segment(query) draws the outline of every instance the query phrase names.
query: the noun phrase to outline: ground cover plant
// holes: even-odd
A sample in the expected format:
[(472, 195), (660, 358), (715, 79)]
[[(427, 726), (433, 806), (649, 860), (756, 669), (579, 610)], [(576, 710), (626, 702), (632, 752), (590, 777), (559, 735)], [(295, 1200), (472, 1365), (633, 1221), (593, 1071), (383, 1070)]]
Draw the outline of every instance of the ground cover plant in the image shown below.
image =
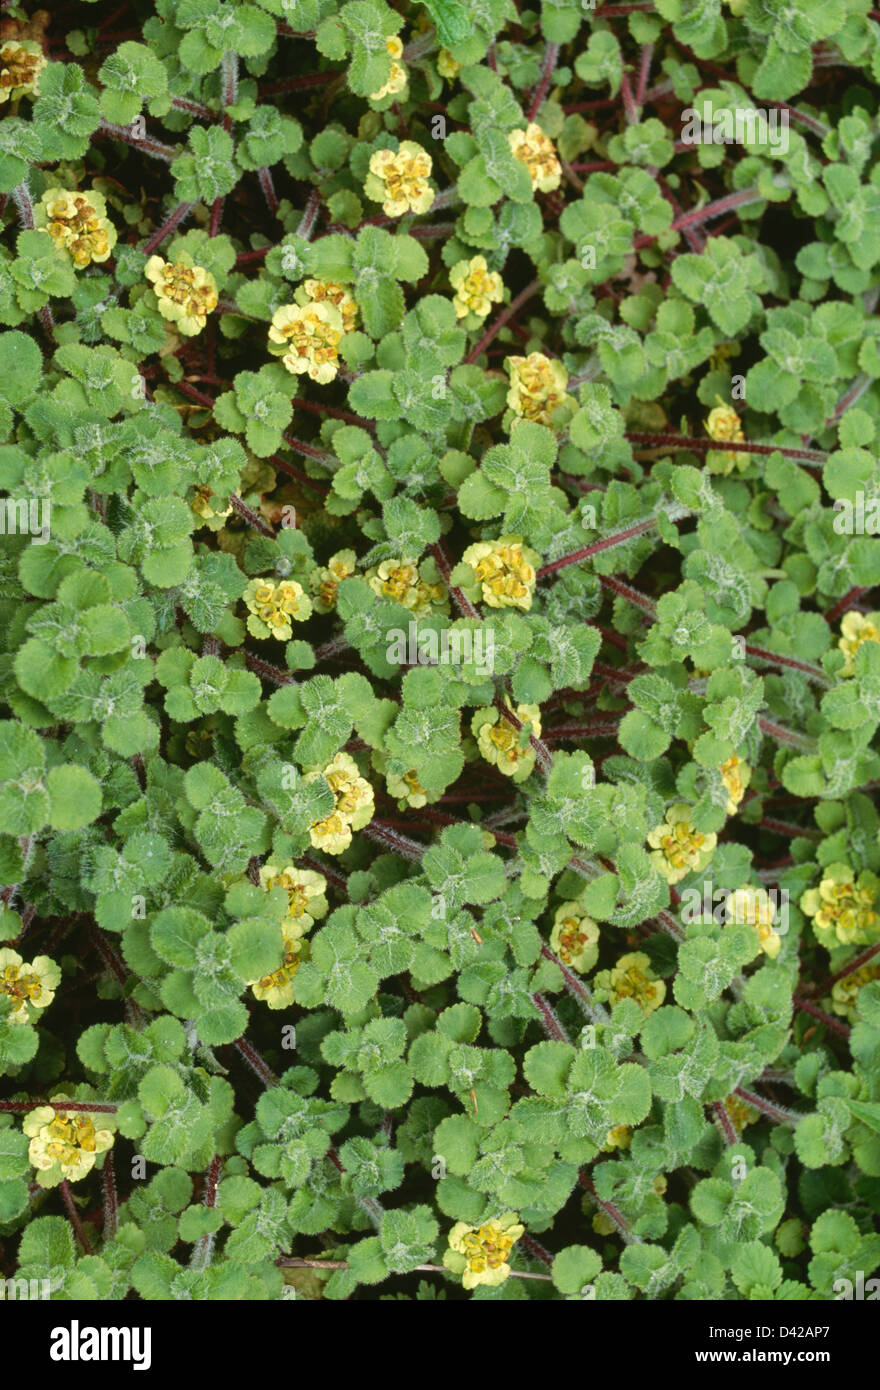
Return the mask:
[(880, 17), (867, 0), (540, 0), (254, 0), (112, 0), (39, 9), (4, 3), (0, 20), (0, 629), (0, 1272), (9, 1295), (35, 1286), (54, 1299), (826, 1300), (871, 1296), (880, 1243), (880, 824), (871, 794), (880, 784), (880, 543), (877, 92)]

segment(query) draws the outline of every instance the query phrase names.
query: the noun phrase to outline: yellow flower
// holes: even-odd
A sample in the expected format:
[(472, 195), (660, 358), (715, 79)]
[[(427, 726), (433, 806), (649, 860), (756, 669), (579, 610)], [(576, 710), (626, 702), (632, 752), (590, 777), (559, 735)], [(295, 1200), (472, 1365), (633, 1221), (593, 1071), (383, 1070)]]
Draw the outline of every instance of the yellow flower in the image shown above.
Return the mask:
[(819, 887), (808, 890), (800, 899), (800, 909), (813, 920), (814, 934), (830, 949), (835, 943), (830, 938), (847, 945), (864, 943), (876, 938), (880, 925), (876, 905), (880, 881), (871, 871), (864, 871), (856, 877), (852, 868), (844, 863), (827, 865)]
[(404, 140), (396, 153), (387, 149), (378, 150), (371, 156), (368, 175), (364, 185), (366, 196), (377, 202), (381, 202), (386, 216), (400, 216), (408, 212), (420, 214), (427, 212), (434, 201), (434, 191), (429, 182), (432, 169), (432, 158), (423, 148), (413, 141)]
[(248, 982), (255, 998), (266, 1003), (273, 1010), (289, 1007), (294, 1003), (294, 986), (295, 976), (302, 961), (308, 957), (308, 943), (302, 938), (302, 928), (298, 923), (282, 922), (283, 962), (279, 968), (257, 981)]
[(309, 782), (321, 777), (325, 779), (334, 795), (334, 809), (329, 815), (311, 826), (310, 836), (312, 847), (333, 854), (341, 854), (352, 842), (352, 830), (362, 829), (372, 819), (375, 808), (373, 788), (369, 782), (361, 776), (357, 765), (352, 757), (344, 752), (339, 752), (325, 769), (311, 769), (304, 779)]
[[(535, 752), (528, 740), (523, 744), (520, 731), (504, 717), (498, 707), (484, 707), (475, 711), (471, 724), (472, 733), (476, 736), (479, 750), (484, 759), (517, 782), (525, 781), (535, 765)], [(539, 706), (522, 704), (513, 711), (522, 724), (529, 726), (532, 734), (539, 738), (541, 730)], [(513, 708), (510, 699), (504, 696), (508, 710)]]
[(399, 560), (388, 560), (367, 571), (365, 577), (372, 590), (379, 596), (392, 599), (414, 613), (427, 613), (433, 608), (447, 606), (447, 596), (445, 586), (427, 582), (422, 578), (417, 560), (407, 558)]
[(391, 773), (386, 774), (386, 784), (389, 795), (399, 799), (398, 804), (400, 809), (407, 807), (419, 808), (427, 804), (428, 798), (427, 793), (419, 782), (416, 770), (409, 770), (401, 778)]
[(577, 901), (566, 901), (557, 908), (550, 938), (550, 945), (564, 965), (580, 973), (586, 973), (593, 968), (598, 958), (599, 926), (583, 909)]
[(603, 1151), (608, 1152), (618, 1149), (624, 1150), (630, 1148), (632, 1131), (630, 1125), (618, 1124), (608, 1131), (605, 1144), (601, 1146)]
[(10, 100), (17, 100), (26, 94), (33, 97), (38, 94), (39, 76), (46, 64), (41, 45), (34, 41), (6, 40), (0, 47), (0, 104)]
[(213, 495), (213, 491), (208, 485), (200, 485), (195, 488), (193, 497), (190, 503), (192, 510), (199, 516), (208, 521), (218, 517), (222, 518), (231, 514), (233, 509), (231, 505), (221, 511), (217, 511), (210, 505), (210, 500)]
[(178, 331), (185, 336), (195, 336), (205, 328), (208, 314), (216, 308), (218, 301), (216, 281), (211, 273), (194, 263), (188, 254), (182, 254), (174, 264), (165, 261), (159, 254), (148, 258), (144, 271), (146, 278), (153, 284), (161, 317), (174, 323)]
[(707, 834), (696, 831), (690, 819), (691, 807), (686, 803), (677, 803), (668, 809), (665, 822), (650, 832), (648, 836), (648, 844), (654, 852), (650, 856), (656, 868), (666, 879), (669, 884), (676, 884), (691, 871), (703, 868), (711, 858), (717, 842), (717, 836), (713, 833)]
[(52, 1003), (56, 989), (61, 980), (61, 972), (56, 963), (47, 956), (39, 956), (26, 965), (21, 956), (9, 948), (1, 948), (0, 953), (0, 995), (5, 995), (12, 1000), (12, 1008), (7, 1016), (8, 1022), (12, 1024), (24, 1024), (37, 1021), (40, 1012)]
[(773, 926), (776, 910), (775, 906), (765, 888), (746, 885), (735, 890), (729, 897), (725, 905), (725, 921), (728, 923), (752, 925), (756, 928), (760, 949), (773, 960), (778, 956), (782, 943), (780, 936)]
[(436, 66), (439, 74), (451, 82), (456, 78), (461, 69), (461, 63), (454, 59), (448, 49), (440, 49), (437, 58)]
[(645, 953), (638, 952), (622, 955), (613, 969), (600, 972), (594, 978), (595, 990), (608, 997), (612, 1005), (626, 998), (632, 998), (639, 1004), (646, 1016), (661, 1007), (665, 997), (666, 989), (665, 983), (656, 976), (651, 968), (649, 957)]
[(864, 985), (880, 977), (880, 963), (870, 962), (858, 970), (836, 982), (832, 988), (831, 997), (831, 1006), (834, 1012), (844, 1016), (855, 1022), (857, 1017), (858, 994)]
[(880, 643), (880, 612), (872, 612), (866, 615), (854, 610), (844, 615), (841, 624), (841, 637), (838, 644), (846, 659), (841, 675), (852, 676), (855, 672), (855, 658), (858, 648), (865, 642)]
[(523, 544), (523, 538), (518, 535), (505, 535), (492, 542), (480, 542), (467, 548), (461, 560), (473, 569), (476, 581), (482, 586), (482, 599), (491, 607), (515, 607), (527, 612), (531, 608), (536, 579), (536, 568), (541, 556)]
[(524, 1226), (520, 1224), (516, 1213), (508, 1212), (477, 1227), (473, 1227), (464, 1222), (458, 1222), (449, 1233), (449, 1245), (443, 1260), (444, 1266), (456, 1274), (463, 1274), (463, 1288), (470, 1290), (482, 1284), (495, 1288), (506, 1281), (510, 1273), (509, 1257), (514, 1245), (524, 1233)]
[(507, 404), (518, 417), (549, 426), (552, 422), (552, 414), (564, 403), (568, 381), (568, 374), (561, 361), (548, 359), (543, 353), (533, 352), (526, 357), (512, 356), (507, 359), (510, 374), (511, 384), (507, 397)]
[(369, 99), (375, 101), (380, 100), (389, 95), (397, 95), (406, 89), (408, 78), (405, 66), (400, 61), (404, 49), (401, 39), (397, 36), (386, 38), (386, 48), (392, 60), (391, 72), (388, 80), (375, 92), (369, 94)]
[(338, 584), (355, 573), (356, 563), (356, 555), (354, 550), (342, 550), (331, 556), (326, 566), (312, 573), (310, 584), (311, 589), (317, 596), (314, 602), (315, 610), (320, 613), (328, 613), (336, 607)]
[(559, 187), (562, 176), (562, 169), (553, 142), (536, 123), (530, 122), (525, 130), (515, 130), (508, 133), (508, 140), (511, 150), (515, 157), (525, 164), (531, 177), (533, 191), (549, 192)]
[(91, 263), (99, 263), (108, 260), (117, 240), (116, 230), (106, 215), (106, 203), (104, 197), (94, 190), (88, 194), (71, 192), (55, 186), (45, 192), (35, 210), (35, 223), (38, 230), (47, 234), (58, 248), (67, 251), (77, 268), (84, 268)]
[(342, 334), (350, 332), (355, 326), (358, 314), (358, 309), (355, 299), (342, 283), (335, 281), (327, 281), (315, 279), (306, 279), (294, 294), (300, 306), (311, 303), (328, 302), (338, 309), (342, 318)]
[(299, 927), (299, 936), (308, 931), (315, 921), (325, 915), (328, 909), (326, 894), (326, 880), (321, 874), (308, 870), (298, 869), (292, 863), (282, 867), (270, 861), (262, 866), (259, 873), (260, 884), (267, 891), (279, 886), (286, 891), (288, 900), (288, 923), (284, 923), (292, 930), (293, 923)]
[(287, 641), (292, 637), (292, 621), (304, 621), (311, 615), (312, 603), (300, 584), (293, 580), (278, 582), (263, 578), (255, 578), (248, 583), (242, 596), (251, 616), (247, 620), (248, 631), (257, 638), (267, 638), (271, 636)]
[(728, 815), (733, 815), (742, 801), (751, 776), (751, 767), (737, 756), (733, 755), (720, 768), (723, 783), (728, 792), (728, 799), (726, 810)]
[[(721, 441), (745, 442), (739, 415), (732, 407), (724, 404), (717, 395), (718, 406), (712, 409), (705, 423), (710, 439)], [(707, 464), (709, 471), (728, 474), (736, 467), (742, 472), (750, 465), (751, 455), (741, 451), (711, 451), (707, 452)]]
[(305, 305), (289, 304), (281, 307), (274, 313), (269, 331), (269, 351), (280, 357), (286, 369), (293, 374), (307, 373), (310, 379), (319, 384), (326, 384), (335, 379), (339, 369), (338, 346), (344, 333), (342, 313), (329, 299), (311, 301)]
[(732, 1093), (721, 1102), (738, 1136), (742, 1134), (745, 1128), (754, 1123), (760, 1118), (760, 1113), (753, 1107)]
[(493, 302), (500, 302), (503, 297), (503, 282), (500, 273), (488, 271), (486, 259), (480, 255), (468, 260), (458, 261), (450, 271), (450, 282), (456, 292), (452, 302), (458, 318), (469, 316), (481, 322), (487, 317)]
[(113, 1145), (115, 1120), (114, 1115), (102, 1113), (97, 1117), (103, 1128), (95, 1130), (95, 1117), (88, 1112), (65, 1110), (57, 1103), (71, 1100), (67, 1095), (59, 1094), (51, 1098), (51, 1103), (37, 1108), (26, 1116), (23, 1123), (23, 1131), (30, 1139), (28, 1154), (30, 1163), (38, 1170), (37, 1182), (44, 1187), (55, 1186), (63, 1180), (78, 1181), (85, 1177), (94, 1166), (98, 1155), (108, 1150)]

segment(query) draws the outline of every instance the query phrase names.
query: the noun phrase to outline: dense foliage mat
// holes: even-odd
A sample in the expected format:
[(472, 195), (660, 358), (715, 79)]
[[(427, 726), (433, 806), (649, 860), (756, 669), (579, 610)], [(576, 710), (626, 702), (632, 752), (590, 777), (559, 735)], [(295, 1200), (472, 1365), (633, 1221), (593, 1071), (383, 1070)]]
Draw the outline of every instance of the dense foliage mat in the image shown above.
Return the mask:
[(626, 4), (515, 0), (112, 0), (33, 11), (5, 3), (0, 21), (0, 519), (0, 1073), (0, 1271), (67, 1299), (831, 1299), (861, 1295), (880, 1258), (880, 823), (870, 794), (880, 783), (880, 617), (870, 595), (880, 581), (880, 392), (878, 102), (880, 19), (867, 0), (650, 0)]

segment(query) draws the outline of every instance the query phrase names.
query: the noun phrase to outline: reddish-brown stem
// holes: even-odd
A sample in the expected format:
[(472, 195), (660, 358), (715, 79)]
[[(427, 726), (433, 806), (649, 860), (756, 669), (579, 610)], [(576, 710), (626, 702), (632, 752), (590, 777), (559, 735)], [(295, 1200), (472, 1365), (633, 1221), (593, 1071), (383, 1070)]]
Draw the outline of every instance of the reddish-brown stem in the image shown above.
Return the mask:
[(826, 622), (832, 623), (845, 612), (862, 596), (870, 591), (870, 586), (866, 587), (853, 587), (824, 614)]
[(787, 1111), (749, 1090), (737, 1086), (734, 1093), (756, 1109), (779, 1122), (788, 1124), (795, 1123), (801, 1118), (799, 1114)]
[(292, 675), (264, 661), (245, 650), (244, 655), (246, 665), (257, 674), (262, 676), (277, 685), (281, 686), (295, 683)]
[(769, 664), (792, 668), (801, 672), (824, 683), (829, 683), (824, 671), (816, 665), (792, 657), (784, 656), (746, 643), (745, 649), (748, 654)]
[(259, 1053), (244, 1037), (240, 1037), (232, 1044), (246, 1062), (265, 1085), (269, 1086), (278, 1084), (278, 1078)]
[(737, 1136), (736, 1131), (728, 1114), (722, 1102), (716, 1101), (711, 1103), (711, 1107), (722, 1130), (727, 1144), (732, 1145), (737, 1142)]
[(170, 235), (191, 211), (195, 204), (187, 202), (181, 202), (174, 210), (169, 217), (150, 237), (144, 244), (141, 249), (144, 255), (152, 255), (163, 241)]
[(808, 738), (761, 715), (758, 720), (758, 724), (762, 732), (776, 741), (785, 745), (809, 752), (814, 751), (814, 742)]
[(656, 608), (652, 600), (636, 588), (612, 576), (599, 575), (602, 585), (618, 596), (624, 598), (652, 618), (656, 619)]
[(651, 517), (611, 536), (594, 542), (587, 546), (544, 565), (537, 572), (537, 579), (542, 579), (571, 565), (580, 563), (594, 555), (618, 545), (653, 528), (656, 524), (656, 518)]
[(144, 153), (169, 163), (177, 157), (177, 149), (145, 136), (141, 137), (134, 135), (130, 127), (117, 125), (101, 120), (99, 127), (94, 133), (97, 137), (101, 135), (110, 137), (133, 146)]
[[(635, 431), (628, 431), (625, 436), (629, 442), (648, 448), (669, 448), (699, 452), (704, 452), (720, 447), (715, 440), (669, 434), (658, 434)], [(765, 455), (770, 455), (778, 452), (785, 457), (819, 463), (825, 462), (827, 455), (823, 452), (774, 444), (765, 444), (752, 441), (724, 441), (724, 450)]]
[(460, 588), (451, 583), (451, 563), (444, 543), (442, 539), (432, 544), (431, 551), (441, 575), (455, 603), (464, 617), (475, 620), (480, 620), (480, 613)]
[(68, 1180), (63, 1180), (59, 1185), (59, 1191), (66, 1208), (70, 1222), (78, 1242), (84, 1254), (91, 1256), (93, 1252), (71, 1192)]
[(547, 94), (554, 71), (559, 58), (559, 43), (547, 42), (540, 78), (533, 95), (527, 114), (527, 121), (533, 122)]
[[(552, 771), (552, 755), (544, 742), (530, 731), (529, 742), (535, 754), (538, 763), (545, 775)], [(522, 730), (524, 726), (522, 722), (512, 709), (499, 697), (496, 697), (495, 704), (504, 719), (518, 731)]]
[(820, 996), (826, 993), (833, 988), (834, 984), (859, 970), (877, 956), (880, 951), (880, 943), (877, 943), (856, 956), (843, 968), (819, 984), (805, 986), (810, 993)]
[(222, 219), (225, 197), (220, 197), (214, 201), (211, 207), (209, 230), (209, 236), (214, 237), (218, 235)]
[(465, 359), (465, 364), (470, 364), (475, 361), (494, 339), (497, 334), (528, 300), (540, 291), (541, 285), (539, 280), (535, 279), (528, 284), (497, 317), (483, 336), (471, 350)]
[(258, 170), (258, 177), (260, 185), (270, 211), (273, 215), (277, 215), (279, 204), (273, 181), (271, 170), (268, 167), (264, 166)]
[(635, 97), (636, 104), (641, 107), (644, 103), (650, 69), (653, 56), (654, 47), (653, 43), (647, 43), (642, 47), (639, 72)]
[(117, 1195), (113, 1154), (112, 1148), (106, 1153), (102, 1173), (104, 1222), (103, 1234), (105, 1242), (113, 1239), (116, 1233), (118, 1220), (118, 1199)]
[(834, 1018), (809, 1001), (795, 995), (793, 1002), (795, 1008), (815, 1018), (830, 1030), (846, 1039), (850, 1038), (850, 1028), (839, 1020)]
[(566, 1043), (570, 1041), (562, 1025), (550, 1005), (540, 992), (533, 992), (530, 997), (541, 1015), (542, 1026), (550, 1039)]
[[(65, 1111), (89, 1113), (116, 1113), (118, 1108), (117, 1104), (94, 1102), (76, 1102), (66, 1100), (58, 1104)], [(48, 1106), (56, 1108), (49, 1099), (31, 1101), (0, 1101), (0, 1113), (28, 1113), (40, 1108)]]
[(252, 528), (271, 539), (275, 539), (275, 533), (272, 527), (260, 516), (244, 503), (242, 499), (236, 494), (230, 494), (229, 501), (234, 511), (245, 519)]

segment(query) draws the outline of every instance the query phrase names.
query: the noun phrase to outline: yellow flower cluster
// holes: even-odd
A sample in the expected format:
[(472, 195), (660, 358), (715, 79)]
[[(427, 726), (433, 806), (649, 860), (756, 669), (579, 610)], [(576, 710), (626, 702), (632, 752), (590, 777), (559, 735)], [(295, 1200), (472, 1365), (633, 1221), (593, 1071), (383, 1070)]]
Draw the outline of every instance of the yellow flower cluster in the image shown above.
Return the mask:
[(724, 1108), (738, 1136), (742, 1134), (745, 1128), (754, 1123), (760, 1118), (760, 1112), (731, 1092), (722, 1103)]
[(70, 255), (76, 268), (85, 268), (91, 263), (100, 263), (108, 260), (117, 239), (117, 232), (106, 215), (106, 202), (101, 194), (93, 190), (88, 195), (70, 192), (62, 188), (55, 187), (44, 192), (41, 202), (35, 210), (36, 229), (49, 235), (56, 246)]
[(799, 905), (802, 911), (813, 920), (813, 927), (817, 938), (830, 949), (838, 942), (847, 945), (866, 943), (876, 938), (880, 929), (880, 918), (876, 909), (880, 880), (871, 871), (864, 871), (857, 876), (852, 868), (844, 863), (834, 863), (826, 867), (819, 887), (810, 889), (801, 897)]
[(337, 552), (329, 558), (327, 565), (312, 573), (310, 584), (312, 591), (316, 595), (314, 603), (315, 610), (320, 613), (328, 613), (336, 607), (338, 587), (341, 582), (355, 573), (356, 563), (356, 555), (354, 550), (347, 549)]
[(568, 381), (568, 372), (559, 360), (551, 360), (541, 353), (533, 352), (526, 356), (511, 356), (508, 360), (511, 385), (507, 397), (507, 404), (517, 416), (540, 424), (551, 425), (553, 413), (564, 403)]
[(468, 318), (475, 321), (464, 326), (475, 326), (486, 318), (493, 304), (502, 301), (504, 288), (500, 273), (489, 271), (485, 257), (479, 255), (469, 260), (458, 261), (450, 271), (450, 283), (456, 292), (452, 301), (458, 318)]
[(343, 335), (353, 330), (356, 324), (358, 313), (358, 307), (354, 298), (341, 282), (310, 278), (305, 280), (295, 292), (295, 300), (302, 308), (312, 303), (328, 302), (339, 311), (342, 319), (342, 329)]
[(831, 993), (831, 1006), (834, 1012), (855, 1022), (857, 1015), (858, 995), (864, 985), (880, 978), (880, 963), (870, 962), (851, 974), (838, 981), (833, 985)]
[(603, 1151), (610, 1152), (616, 1149), (626, 1150), (630, 1147), (632, 1132), (631, 1126), (619, 1124), (610, 1129), (606, 1137), (606, 1142), (601, 1146)]
[(231, 504), (221, 511), (216, 511), (211, 504), (210, 500), (214, 495), (213, 491), (208, 485), (198, 485), (194, 491), (194, 495), (190, 503), (192, 510), (206, 521), (225, 517), (231, 514), (233, 509)]
[(7, 1017), (9, 1024), (23, 1024), (36, 1022), (41, 1012), (52, 1003), (56, 989), (61, 980), (61, 972), (56, 963), (47, 956), (37, 956), (27, 965), (19, 954), (8, 948), (1, 948), (0, 953), (0, 994), (12, 999), (12, 1007)]
[(184, 253), (174, 264), (167, 262), (159, 255), (152, 255), (147, 262), (144, 271), (146, 277), (153, 285), (158, 301), (158, 309), (163, 318), (172, 322), (180, 333), (186, 336), (195, 336), (205, 328), (208, 314), (216, 308), (218, 301), (217, 285), (213, 275), (202, 267), (195, 264), (190, 256)]
[(536, 581), (536, 567), (540, 561), (540, 555), (524, 545), (521, 535), (504, 535), (493, 542), (479, 542), (467, 548), (462, 557), (463, 562), (472, 568), (476, 581), (482, 586), (482, 598), (491, 608), (515, 607), (527, 612), (531, 607)]
[(431, 156), (415, 142), (404, 139), (396, 153), (388, 149), (376, 150), (370, 158), (369, 173), (363, 186), (367, 197), (382, 204), (384, 213), (389, 217), (400, 216), (408, 212), (422, 214), (427, 212), (434, 200), (434, 191), (429, 182), (433, 164)]
[(250, 615), (247, 622), (248, 631), (255, 637), (263, 639), (273, 636), (286, 641), (292, 637), (292, 621), (304, 621), (310, 616), (312, 609), (311, 600), (297, 581), (290, 580), (278, 582), (263, 578), (255, 578), (248, 583), (242, 596)]
[(697, 832), (690, 818), (692, 808), (686, 803), (678, 803), (668, 808), (665, 822), (650, 832), (648, 836), (648, 843), (652, 850), (651, 859), (657, 869), (671, 885), (681, 881), (690, 871), (702, 869), (711, 860), (717, 841), (717, 834)]
[[(365, 577), (372, 590), (380, 597), (391, 599), (415, 614), (421, 614), (448, 607), (448, 596), (444, 584), (430, 582), (422, 576), (417, 559), (388, 560), (366, 571)], [(423, 562), (423, 569), (430, 562)]]
[(258, 980), (248, 982), (256, 999), (263, 1001), (273, 1010), (289, 1007), (294, 1001), (294, 980), (300, 965), (308, 956), (308, 944), (304, 936), (317, 919), (326, 914), (328, 906), (325, 894), (326, 882), (322, 875), (306, 870), (300, 870), (291, 864), (280, 866), (270, 862), (260, 868), (260, 885), (267, 891), (280, 887), (286, 892), (288, 901), (287, 915), (281, 925), (283, 945), (283, 960), (279, 968)]
[(516, 1213), (508, 1212), (477, 1227), (473, 1227), (464, 1222), (458, 1222), (449, 1233), (449, 1246), (443, 1260), (444, 1266), (456, 1274), (463, 1274), (463, 1289), (470, 1290), (480, 1285), (495, 1287), (506, 1281), (510, 1273), (509, 1257), (514, 1245), (524, 1233), (525, 1228), (520, 1222)]
[(23, 1129), (30, 1142), (28, 1151), (29, 1161), (38, 1172), (37, 1182), (44, 1187), (55, 1186), (62, 1181), (77, 1181), (87, 1176), (94, 1166), (98, 1155), (108, 1150), (114, 1142), (113, 1116), (101, 1113), (99, 1121), (107, 1127), (96, 1130), (93, 1117), (87, 1112), (63, 1109), (63, 1102), (72, 1099), (62, 1094), (52, 1097), (51, 1103), (37, 1108), (25, 1117)]
[(280, 357), (285, 368), (294, 375), (307, 374), (310, 379), (318, 384), (326, 384), (334, 380), (339, 370), (338, 347), (345, 331), (342, 313), (328, 297), (301, 305), (296, 303), (285, 305), (275, 311), (269, 331), (269, 352)]
[(513, 155), (526, 165), (531, 178), (533, 191), (549, 192), (559, 187), (562, 176), (562, 169), (553, 142), (536, 123), (530, 122), (525, 130), (515, 130), (508, 133), (508, 141)]
[[(529, 741), (522, 742), (525, 737), (496, 707), (484, 707), (476, 711), (472, 717), (471, 728), (477, 739), (479, 750), (484, 759), (517, 782), (525, 780), (531, 772), (535, 763), (535, 752)], [(521, 704), (513, 711), (521, 723), (529, 728), (531, 733), (540, 738), (541, 731), (540, 712), (538, 705)], [(512, 709), (511, 701), (505, 697), (507, 708)]]
[[(731, 407), (726, 405), (716, 396), (719, 403), (710, 413), (705, 423), (710, 438), (717, 441), (744, 442), (745, 438), (738, 413)], [(751, 456), (745, 451), (709, 451), (707, 455), (707, 465), (711, 472), (729, 473), (736, 467), (742, 472), (750, 465)]]
[(33, 96), (38, 95), (40, 74), (47, 63), (39, 43), (26, 40), (6, 40), (0, 47), (0, 104), (10, 100), (17, 100), (26, 94)]
[(401, 61), (403, 50), (402, 40), (396, 35), (386, 39), (386, 48), (392, 60), (390, 75), (386, 83), (375, 92), (369, 94), (369, 99), (375, 101), (381, 100), (387, 96), (400, 94), (407, 87), (408, 77), (405, 66)]
[(626, 998), (632, 998), (639, 1004), (646, 1016), (661, 1007), (666, 993), (666, 984), (653, 973), (647, 953), (638, 952), (622, 955), (612, 969), (599, 972), (594, 978), (595, 990), (608, 998), (613, 1005)]
[(557, 908), (549, 944), (564, 965), (580, 973), (586, 973), (593, 968), (598, 958), (599, 926), (586, 912), (578, 901), (566, 901)]
[(780, 935), (774, 927), (776, 908), (766, 889), (747, 885), (735, 890), (728, 899), (725, 906), (725, 919), (727, 923), (753, 925), (756, 929), (760, 948), (769, 958), (774, 959), (778, 956), (782, 943)]
[(855, 656), (860, 646), (865, 642), (880, 643), (880, 612), (872, 612), (866, 615), (854, 610), (844, 616), (841, 623), (841, 635), (838, 646), (845, 656), (845, 664), (841, 672), (842, 676), (852, 676), (855, 672)]
[(439, 74), (450, 82), (456, 78), (461, 69), (461, 63), (454, 59), (448, 49), (440, 49), (437, 58), (437, 69)]
[(751, 777), (751, 767), (735, 754), (734, 755), (722, 765), (720, 770), (723, 783), (728, 793), (728, 801), (726, 807), (727, 815), (734, 815), (743, 799)]
[(408, 807), (419, 808), (428, 803), (429, 795), (426, 789), (420, 783), (415, 769), (409, 769), (401, 773), (390, 771), (388, 767), (389, 758), (382, 750), (375, 750), (372, 755), (373, 767), (385, 778), (388, 794), (397, 798), (398, 809), (404, 810)]
[(306, 776), (307, 783), (323, 776), (335, 797), (334, 809), (326, 818), (314, 823), (309, 830), (312, 847), (333, 854), (341, 854), (352, 843), (352, 831), (361, 829), (369, 823), (374, 813), (374, 795), (372, 785), (362, 777), (353, 758), (344, 752), (339, 752), (325, 769), (313, 769)]

